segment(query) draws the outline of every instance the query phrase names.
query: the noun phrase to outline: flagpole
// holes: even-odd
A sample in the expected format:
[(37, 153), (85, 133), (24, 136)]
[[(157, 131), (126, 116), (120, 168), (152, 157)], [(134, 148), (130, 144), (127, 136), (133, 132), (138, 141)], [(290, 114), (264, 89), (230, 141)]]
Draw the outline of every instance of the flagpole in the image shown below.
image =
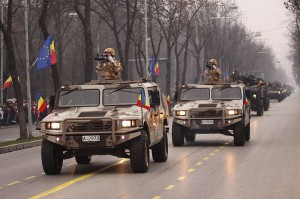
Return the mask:
[[(4, 94), (3, 91), (3, 70), (4, 66), (3, 68), (4, 60), (3, 62), (4, 54), (4, 45), (3, 34), (2, 31), (0, 36), (1, 46), (1, 64), (0, 62), (1, 66), (1, 87), (0, 85), (1, 89), (1, 103), (3, 107), (3, 97), (4, 99), (3, 94)], [(3, 24), (4, 12), (4, 6), (2, 1), (1, 6), (1, 20)]]
[(31, 100), (31, 93), (30, 78), (29, 61), (29, 53), (28, 36), (28, 5), (27, 0), (25, 0), (25, 36), (26, 54), (26, 65), (27, 73), (26, 71), (27, 77), (27, 98), (28, 116), (28, 133), (29, 137), (32, 137), (32, 116), (31, 111), (32, 113)]
[(147, 0), (145, 0), (145, 52), (146, 56), (145, 54), (146, 64), (146, 77), (147, 77), (149, 73), (148, 66), (148, 32), (147, 34), (148, 26), (147, 7)]

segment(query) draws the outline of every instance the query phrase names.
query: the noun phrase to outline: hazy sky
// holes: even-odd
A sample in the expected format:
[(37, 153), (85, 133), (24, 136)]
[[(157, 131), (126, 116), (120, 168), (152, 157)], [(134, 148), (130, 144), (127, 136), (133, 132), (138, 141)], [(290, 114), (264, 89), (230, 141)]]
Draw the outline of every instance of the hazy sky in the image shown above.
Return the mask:
[(290, 49), (288, 45), (289, 42), (287, 36), (288, 32), (287, 27), (291, 18), (288, 15), (288, 11), (283, 4), (284, 0), (235, 0), (235, 1), (243, 15), (241, 20), (251, 31), (256, 32), (261, 32), (262, 36), (260, 37), (256, 37), (257, 40), (260, 40), (272, 47), (276, 57), (276, 61), (279, 61), (281, 66), (291, 75), (291, 62), (288, 58), (289, 53)]

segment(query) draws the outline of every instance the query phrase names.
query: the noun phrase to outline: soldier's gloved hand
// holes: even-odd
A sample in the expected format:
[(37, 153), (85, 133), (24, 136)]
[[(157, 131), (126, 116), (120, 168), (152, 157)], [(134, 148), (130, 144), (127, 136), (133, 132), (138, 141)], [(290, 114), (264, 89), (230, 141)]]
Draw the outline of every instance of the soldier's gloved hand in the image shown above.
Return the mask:
[(108, 57), (107, 57), (110, 62), (113, 63), (114, 63), (114, 60), (112, 56), (108, 55)]

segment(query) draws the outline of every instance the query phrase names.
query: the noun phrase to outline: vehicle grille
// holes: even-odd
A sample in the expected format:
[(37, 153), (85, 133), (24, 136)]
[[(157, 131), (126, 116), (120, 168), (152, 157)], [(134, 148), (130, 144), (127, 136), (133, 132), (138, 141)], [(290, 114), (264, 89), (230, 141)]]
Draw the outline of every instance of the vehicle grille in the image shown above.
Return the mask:
[(68, 127), (68, 132), (99, 132), (108, 131), (112, 131), (112, 121), (110, 120), (97, 120), (99, 121), (95, 121), (70, 123)]
[(207, 109), (203, 110), (192, 110), (190, 113), (190, 118), (205, 118), (218, 117), (222, 117), (223, 115), (223, 110), (221, 109)]

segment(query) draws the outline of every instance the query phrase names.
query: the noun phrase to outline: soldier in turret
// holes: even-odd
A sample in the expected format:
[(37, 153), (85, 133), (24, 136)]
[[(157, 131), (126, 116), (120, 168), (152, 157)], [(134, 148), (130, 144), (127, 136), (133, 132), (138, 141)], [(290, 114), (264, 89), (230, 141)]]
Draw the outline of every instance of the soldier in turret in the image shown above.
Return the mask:
[(121, 80), (121, 75), (122, 67), (120, 63), (116, 60), (115, 59), (115, 52), (113, 48), (106, 48), (102, 57), (97, 57), (96, 60), (100, 61), (100, 64), (96, 66), (96, 70), (97, 74), (100, 79), (104, 78), (106, 80)]
[(221, 80), (221, 72), (220, 70), (217, 66), (217, 60), (215, 59), (210, 59), (206, 66), (206, 69), (205, 74), (207, 78), (207, 81), (210, 82), (220, 82)]

